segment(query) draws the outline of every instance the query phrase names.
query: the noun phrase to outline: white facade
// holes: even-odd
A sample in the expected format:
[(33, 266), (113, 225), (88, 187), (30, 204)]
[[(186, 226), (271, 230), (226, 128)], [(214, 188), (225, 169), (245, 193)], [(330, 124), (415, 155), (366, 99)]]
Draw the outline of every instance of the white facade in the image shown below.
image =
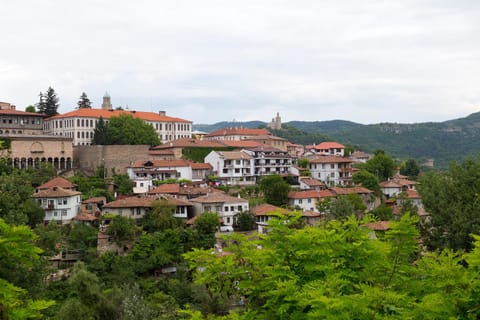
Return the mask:
[(221, 193), (214, 193), (194, 199), (190, 201), (194, 206), (195, 215), (199, 215), (208, 212), (212, 212), (217, 213), (219, 217), (222, 221), (223, 225), (232, 226), (234, 225), (236, 215), (242, 212), (249, 210), (249, 204), (247, 200), (239, 198), (232, 197)]
[(322, 156), (310, 160), (309, 167), (310, 172), (312, 177), (321, 181), (330, 186), (339, 185), (347, 185), (351, 183), (352, 175), (351, 160), (342, 157), (332, 156)]
[(255, 184), (253, 161), (252, 157), (247, 152), (224, 151), (226, 152), (218, 151), (211, 151), (205, 158), (205, 162), (210, 164), (213, 168), (213, 173), (223, 180), (225, 180), (227, 184), (238, 185), (250, 185)]
[(36, 193), (34, 197), (45, 211), (44, 222), (56, 221), (62, 224), (70, 223), (71, 220), (80, 213), (81, 199), (81, 193), (76, 191), (67, 190), (60, 188), (53, 188), (49, 190), (44, 190)]
[(150, 112), (113, 110), (93, 109), (85, 108), (75, 110), (65, 114), (54, 116), (44, 120), (43, 129), (46, 134), (69, 137), (73, 139), (73, 145), (90, 145), (94, 135), (94, 131), (99, 120), (102, 117), (106, 124), (112, 116), (118, 116), (122, 114), (128, 114), (136, 118), (140, 118), (146, 123), (150, 124), (155, 130), (161, 142), (166, 142), (182, 138), (191, 138), (192, 126), (192, 122), (178, 118), (167, 117), (163, 111), (159, 114)]

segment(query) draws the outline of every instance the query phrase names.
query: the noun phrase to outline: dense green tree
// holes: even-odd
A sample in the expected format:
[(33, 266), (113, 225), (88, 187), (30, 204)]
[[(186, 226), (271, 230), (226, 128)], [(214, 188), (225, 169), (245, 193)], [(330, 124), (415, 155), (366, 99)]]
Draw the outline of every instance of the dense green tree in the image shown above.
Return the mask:
[[(1, 187), (0, 198), (0, 218), (2, 218), (8, 223), (17, 225), (30, 223), (32, 224), (38, 221), (39, 214), (35, 205), (30, 202), (29, 204), (25, 204), (26, 201), (30, 199), (34, 192), (34, 190), (30, 182), (30, 178), (27, 172), (17, 170), (13, 170), (9, 175), (5, 174), (0, 175), (0, 183)], [(32, 215), (31, 220), (28, 214)]]
[(107, 229), (107, 233), (113, 237), (114, 241), (120, 243), (126, 241), (132, 241), (137, 233), (137, 228), (134, 220), (127, 217), (121, 216), (114, 216), (112, 220)]
[(215, 233), (220, 225), (218, 214), (214, 213), (207, 212), (202, 214), (195, 220), (194, 225), (196, 233), (197, 243), (196, 248), (212, 248), (214, 245), (216, 240), (215, 237)]
[[(106, 140), (103, 144), (118, 145), (137, 145), (142, 144), (154, 146), (160, 144), (160, 141), (156, 132), (152, 125), (146, 123), (142, 120), (134, 117), (128, 114), (122, 114), (110, 118), (109, 122), (106, 126)], [(97, 129), (94, 133), (94, 140), (95, 144), (100, 144), (102, 139), (99, 137), (95, 138), (95, 135), (101, 131)]]
[(133, 190), (133, 182), (132, 182), (127, 174), (116, 174), (118, 175), (114, 175), (114, 190), (119, 194), (123, 195), (127, 195), (132, 194)]
[(30, 105), (26, 107), (25, 110), (27, 112), (36, 113), (36, 109), (34, 105)]
[(391, 157), (386, 154), (381, 150), (377, 150), (374, 157), (363, 164), (359, 165), (360, 168), (365, 170), (373, 174), (377, 177), (379, 181), (385, 181), (394, 174), (396, 168), (395, 163)]
[(360, 184), (364, 187), (376, 192), (380, 191), (379, 182), (376, 175), (366, 170), (362, 170), (357, 172), (356, 171), (353, 175), (352, 180), (355, 184)]
[(89, 98), (87, 96), (85, 92), (82, 92), (81, 96), (80, 97), (78, 102), (77, 103), (79, 109), (84, 108), (91, 108), (91, 102)]
[(55, 91), (51, 86), (47, 90), (46, 94), (44, 96), (41, 92), (40, 95), (40, 101), (37, 107), (37, 108), (41, 114), (42, 113), (48, 116), (53, 116), (57, 114), (58, 114), (57, 110), (59, 106), (59, 100)]
[(40, 91), (39, 96), (39, 101), (35, 106), (39, 113), (44, 114), (45, 114), (46, 107), (45, 96), (42, 91), (41, 93)]
[(452, 163), (447, 172), (429, 172), (422, 179), (418, 187), (425, 209), (429, 214), (429, 219), (423, 223), (422, 234), (426, 244), (432, 249), (443, 248), (461, 249), (470, 250), (472, 247), (472, 241), (471, 234), (480, 234), (480, 157), (467, 159), (463, 164), (456, 163)]
[(239, 230), (240, 231), (247, 231), (254, 230), (256, 226), (256, 222), (255, 217), (254, 215), (247, 211), (246, 211), (239, 213), (236, 217), (236, 219), (235, 228)]
[(81, 260), (84, 261), (88, 261), (92, 259), (96, 255), (97, 243), (97, 239), (98, 229), (89, 225), (79, 223), (73, 224), (68, 227), (68, 231), (66, 247), (64, 249), (68, 251), (73, 251), (78, 252)]
[(32, 301), (32, 296), (25, 288), (32, 285), (35, 287), (36, 283), (29, 283), (29, 272), (39, 272), (35, 268), (36, 262), (40, 259), (41, 249), (35, 246), (36, 235), (26, 226), (9, 226), (4, 220), (0, 219), (0, 316), (6, 319), (27, 319), (42, 318), (41, 312), (53, 305), (53, 301), (42, 300)]
[(412, 179), (416, 179), (420, 172), (420, 168), (416, 160), (414, 159), (408, 159), (400, 168), (400, 173), (409, 177)]
[(308, 158), (299, 158), (297, 164), (302, 168), (308, 168), (310, 161), (309, 162)]
[[(272, 221), (271, 230), (267, 236), (256, 239), (239, 234), (230, 235), (224, 250), (228, 255), (213, 255), (210, 250), (197, 250), (185, 255), (194, 274), (195, 283), (203, 286), (212, 307), (203, 309), (205, 318), (230, 312), (228, 319), (404, 319), (416, 305), (416, 297), (409, 295), (412, 284), (404, 280), (415, 273), (415, 266), (412, 262), (417, 258), (418, 247), (416, 225), (416, 218), (406, 214), (400, 221), (391, 223), (391, 230), (387, 232), (384, 240), (372, 240), (367, 229), (360, 227), (357, 219), (349, 218), (343, 222), (331, 221), (321, 226), (298, 229), (290, 228), (288, 220)], [(245, 308), (238, 313), (227, 307), (241, 300)]]
[(370, 212), (372, 213), (375, 218), (381, 221), (388, 221), (393, 219), (393, 209), (382, 204), (382, 205)]
[(263, 193), (266, 202), (273, 205), (279, 206), (286, 205), (288, 200), (288, 194), (290, 190), (290, 185), (284, 181), (282, 177), (278, 175), (269, 175), (263, 177), (260, 181), (260, 188)]
[(144, 230), (150, 232), (158, 231), (162, 231), (168, 229), (175, 229), (180, 228), (183, 224), (182, 220), (178, 219), (174, 215), (176, 209), (175, 205), (170, 203), (166, 200), (159, 200), (154, 202), (152, 206), (152, 210), (146, 213), (142, 219), (142, 225)]
[(25, 169), (30, 179), (30, 182), (34, 188), (42, 184), (47, 182), (56, 176), (57, 176), (57, 174), (56, 170), (52, 164), (45, 162), (41, 162), (38, 167)]
[(100, 117), (100, 118), (96, 124), (96, 126), (94, 132), (94, 136), (92, 142), (92, 144), (97, 145), (107, 145), (109, 141), (108, 140), (107, 125), (102, 117)]
[(59, 253), (62, 246), (63, 235), (62, 232), (62, 226), (54, 221), (47, 224), (39, 224), (35, 227), (34, 231), (38, 237), (36, 244), (44, 251), (45, 255), (49, 256), (53, 256)]

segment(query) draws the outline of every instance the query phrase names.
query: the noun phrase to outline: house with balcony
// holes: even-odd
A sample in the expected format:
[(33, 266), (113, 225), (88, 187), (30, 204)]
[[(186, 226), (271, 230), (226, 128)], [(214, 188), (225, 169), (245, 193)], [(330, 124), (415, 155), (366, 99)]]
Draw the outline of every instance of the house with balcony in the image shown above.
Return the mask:
[(256, 183), (253, 164), (254, 164), (253, 157), (248, 152), (242, 151), (212, 151), (206, 156), (204, 161), (212, 166), (213, 170), (213, 174), (217, 176), (227, 184), (236, 185), (252, 185)]
[(339, 143), (335, 142), (323, 142), (314, 146), (313, 145), (313, 150), (318, 154), (323, 155), (338, 156), (342, 157), (345, 155), (344, 150), (345, 150), (345, 146)]
[(38, 190), (33, 196), (33, 197), (40, 205), (45, 212), (44, 222), (47, 223), (53, 221), (63, 224), (67, 224), (71, 222), (73, 218), (77, 216), (80, 212), (81, 196), (82, 192), (55, 186), (50, 188)]
[(387, 199), (394, 197), (398, 195), (402, 192), (409, 190), (415, 190), (416, 182), (408, 179), (403, 176), (395, 176), (391, 178), (390, 177), (387, 181), (383, 181), (379, 183), (380, 189), (381, 187), (382, 192)]
[(213, 212), (217, 213), (219, 217), (225, 226), (233, 226), (235, 222), (236, 216), (241, 212), (249, 210), (249, 204), (248, 200), (243, 199), (239, 197), (233, 197), (226, 194), (216, 192), (218, 193), (210, 193), (206, 195), (190, 200), (191, 204), (192, 202), (194, 206), (195, 217), (206, 212)]
[(351, 159), (339, 156), (316, 156), (309, 159), (309, 169), (313, 178), (318, 179), (325, 183), (327, 186), (344, 185), (351, 185), (352, 181), (352, 176), (355, 169), (351, 167), (352, 161)]
[(243, 151), (251, 155), (253, 162), (253, 172), (258, 182), (262, 176), (275, 174), (285, 176), (291, 174), (291, 169), (293, 165), (293, 159), (290, 154), (286, 151), (281, 150), (277, 148), (269, 147), (261, 147), (245, 149)]

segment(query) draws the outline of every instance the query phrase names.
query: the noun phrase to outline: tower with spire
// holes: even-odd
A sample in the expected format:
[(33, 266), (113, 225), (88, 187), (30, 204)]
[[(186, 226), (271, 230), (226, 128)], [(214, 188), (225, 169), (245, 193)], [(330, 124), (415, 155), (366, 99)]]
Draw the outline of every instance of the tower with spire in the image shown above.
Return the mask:
[(279, 116), (279, 112), (277, 112), (277, 114), (275, 118), (272, 118), (272, 121), (266, 126), (268, 127), (275, 130), (280, 130), (282, 127), (281, 121), (281, 117)]
[(103, 95), (102, 109), (107, 110), (112, 110), (113, 108), (112, 104), (111, 103), (111, 98), (107, 91), (106, 93), (105, 91), (104, 97)]

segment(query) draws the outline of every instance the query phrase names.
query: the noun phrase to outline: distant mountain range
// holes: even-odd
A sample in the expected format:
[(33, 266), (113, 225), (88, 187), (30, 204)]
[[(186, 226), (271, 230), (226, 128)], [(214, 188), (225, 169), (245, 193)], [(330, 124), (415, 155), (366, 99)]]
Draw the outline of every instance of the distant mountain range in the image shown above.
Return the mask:
[[(452, 160), (461, 161), (467, 156), (476, 155), (480, 152), (480, 111), (466, 117), (442, 122), (434, 122), (410, 124), (384, 123), (366, 125), (340, 120), (308, 122), (304, 121), (293, 121), (282, 124), (285, 129), (275, 131), (274, 134), (288, 138), (291, 142), (304, 144), (309, 143), (316, 143), (330, 139), (367, 152), (372, 152), (377, 149), (381, 149), (398, 159), (414, 158), (418, 160), (434, 159), (436, 167), (446, 167)], [(257, 120), (247, 122), (222, 122), (211, 125), (193, 125), (194, 130), (209, 132), (226, 127), (239, 127), (256, 128), (267, 124)]]

